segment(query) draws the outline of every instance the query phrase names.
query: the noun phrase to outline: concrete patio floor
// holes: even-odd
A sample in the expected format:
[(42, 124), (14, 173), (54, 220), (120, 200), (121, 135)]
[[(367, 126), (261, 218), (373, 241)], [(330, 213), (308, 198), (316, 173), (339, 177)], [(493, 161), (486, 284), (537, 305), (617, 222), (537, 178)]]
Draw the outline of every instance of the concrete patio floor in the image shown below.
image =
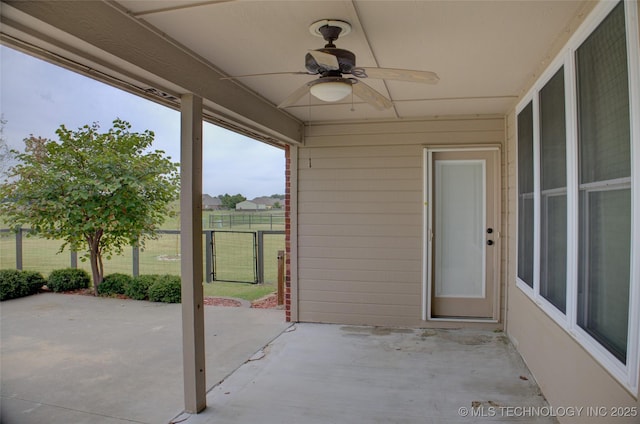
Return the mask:
[[(181, 308), (180, 304), (168, 304), (64, 294), (42, 293), (37, 295), (1, 302), (0, 310), (0, 424), (148, 423), (153, 424), (166, 423), (183, 410)], [(243, 308), (205, 306), (207, 387), (213, 387), (289, 326), (284, 320), (284, 311)]]
[(547, 404), (517, 352), (502, 333), (473, 330), (437, 330), (284, 323), (282, 311), (241, 308), (206, 307), (208, 409), (197, 415), (179, 413), (183, 408), (180, 306), (145, 302), (48, 293), (4, 302), (0, 306), (1, 345), (0, 420), (3, 424), (132, 423), (238, 424), (251, 423), (273, 424), (452, 423), (492, 423), (497, 422), (556, 423), (555, 418), (543, 416)]
[(324, 424), (401, 423), (430, 424), (516, 422), (531, 423), (556, 423), (555, 418), (548, 416), (547, 404), (522, 360), (504, 334), (477, 330), (442, 330), (408, 329), (311, 324), (297, 324), (264, 348), (264, 357), (244, 364), (221, 384), (209, 392), (207, 399), (208, 409), (197, 415), (182, 414), (174, 420), (185, 424), (224, 424), (251, 423), (274, 424)]

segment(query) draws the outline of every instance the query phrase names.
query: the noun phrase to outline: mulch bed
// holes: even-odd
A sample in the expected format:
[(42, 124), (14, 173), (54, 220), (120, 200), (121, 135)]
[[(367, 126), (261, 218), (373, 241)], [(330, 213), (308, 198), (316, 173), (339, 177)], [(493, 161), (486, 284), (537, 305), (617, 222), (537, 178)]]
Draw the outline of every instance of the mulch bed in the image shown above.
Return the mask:
[[(266, 309), (273, 309), (278, 308), (277, 301), (277, 294), (273, 293), (251, 302), (251, 308)], [(204, 302), (205, 305), (222, 306), (241, 307), (242, 303), (236, 300), (227, 298), (205, 297)]]
[(253, 301), (250, 308), (272, 309), (278, 307), (277, 302), (277, 295), (278, 294), (274, 293), (257, 300)]
[[(204, 298), (204, 304), (208, 306), (239, 307), (243, 306), (241, 302), (234, 299), (208, 296)], [(269, 309), (277, 308), (277, 297), (276, 293), (274, 293), (252, 302), (250, 308)], [(65, 294), (74, 294), (78, 295), (95, 296), (92, 288), (87, 289), (80, 289), (62, 292)], [(121, 299), (128, 299), (128, 297), (124, 295), (115, 295), (114, 297)], [(48, 289), (44, 289), (43, 291), (48, 291)]]
[(212, 297), (208, 296), (204, 298), (204, 304), (208, 306), (217, 306), (234, 307), (238, 307), (242, 306), (242, 303), (238, 301), (233, 299), (226, 298)]

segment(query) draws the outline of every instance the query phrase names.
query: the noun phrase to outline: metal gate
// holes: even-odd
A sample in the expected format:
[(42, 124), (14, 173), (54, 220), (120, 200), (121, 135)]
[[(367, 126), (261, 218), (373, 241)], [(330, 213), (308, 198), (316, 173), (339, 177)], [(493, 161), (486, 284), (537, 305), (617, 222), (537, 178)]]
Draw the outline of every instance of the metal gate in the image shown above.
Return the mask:
[(227, 231), (215, 231), (211, 232), (212, 281), (243, 282), (258, 283), (257, 237), (255, 232)]

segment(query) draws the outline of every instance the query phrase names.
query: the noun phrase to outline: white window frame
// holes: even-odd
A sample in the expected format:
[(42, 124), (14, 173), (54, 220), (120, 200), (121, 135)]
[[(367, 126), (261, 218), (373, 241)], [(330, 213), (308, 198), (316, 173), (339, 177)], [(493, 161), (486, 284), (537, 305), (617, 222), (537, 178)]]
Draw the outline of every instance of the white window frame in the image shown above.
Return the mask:
[[(530, 90), (516, 106), (516, 117), (529, 103), (533, 102), (533, 136), (534, 152), (533, 157), (534, 179), (534, 279), (532, 288), (516, 276), (516, 286), (583, 347), (617, 380), (636, 397), (639, 393), (640, 351), (640, 253), (640, 55), (637, 1), (623, 1), (625, 9), (629, 85), (631, 176), (631, 240), (630, 253), (631, 257), (629, 307), (629, 321), (627, 339), (627, 361), (623, 363), (578, 325), (577, 321), (578, 299), (578, 235), (579, 199), (576, 74), (575, 52), (619, 2), (603, 2), (597, 5), (589, 16)], [(566, 314), (564, 314), (540, 294), (540, 270), (541, 214), (539, 107), (539, 92), (563, 65), (564, 67), (565, 89), (567, 180), (567, 295)]]

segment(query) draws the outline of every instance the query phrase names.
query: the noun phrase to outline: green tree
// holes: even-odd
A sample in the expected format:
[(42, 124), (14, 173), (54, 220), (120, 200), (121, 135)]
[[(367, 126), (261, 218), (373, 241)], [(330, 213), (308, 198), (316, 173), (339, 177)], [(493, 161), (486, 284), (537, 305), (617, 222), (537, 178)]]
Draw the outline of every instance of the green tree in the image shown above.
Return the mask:
[(220, 195), (218, 196), (221, 201), (223, 207), (227, 208), (228, 209), (235, 209), (236, 205), (241, 202), (246, 200), (246, 197), (245, 197), (240, 194), (233, 195), (225, 194), (224, 195)]
[(5, 199), (0, 205), (0, 212), (4, 213), (12, 226), (29, 225), (37, 233), (46, 238), (64, 240), (61, 251), (67, 246), (80, 252), (87, 248), (82, 260), (90, 260), (95, 294), (104, 276), (103, 258), (109, 259), (112, 254), (120, 254), (126, 245), (143, 244), (145, 239), (155, 237), (155, 231), (165, 219), (168, 204), (177, 198), (179, 190), (178, 164), (174, 163), (159, 150), (149, 151), (155, 134), (148, 130), (142, 133), (130, 132), (131, 124), (116, 118), (111, 129), (105, 133), (99, 133), (99, 124), (87, 125), (71, 132), (63, 124), (56, 132), (59, 142), (32, 136), (25, 140), (25, 153), (17, 153), (18, 164), (11, 168), (10, 173), (13, 178), (0, 186), (0, 198)]

